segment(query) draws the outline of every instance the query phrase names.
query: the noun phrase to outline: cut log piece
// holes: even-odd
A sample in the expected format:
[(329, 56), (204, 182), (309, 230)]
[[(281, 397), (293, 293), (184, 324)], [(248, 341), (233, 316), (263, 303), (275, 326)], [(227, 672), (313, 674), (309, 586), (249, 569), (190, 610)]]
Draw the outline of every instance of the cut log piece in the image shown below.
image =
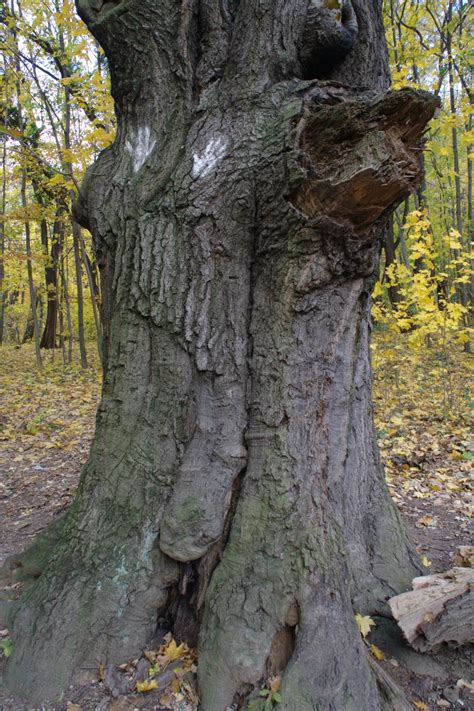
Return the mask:
[(413, 648), (420, 652), (433, 651), (445, 642), (455, 647), (474, 642), (474, 569), (456, 567), (444, 573), (414, 578), (412, 584), (413, 590), (391, 598), (389, 602), (392, 612), (407, 640)]

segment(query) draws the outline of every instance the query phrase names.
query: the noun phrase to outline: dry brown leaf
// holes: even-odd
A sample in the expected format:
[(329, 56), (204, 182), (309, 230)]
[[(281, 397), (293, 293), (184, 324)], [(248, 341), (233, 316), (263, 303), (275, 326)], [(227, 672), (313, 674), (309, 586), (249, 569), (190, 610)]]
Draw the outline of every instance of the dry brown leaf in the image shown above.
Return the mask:
[(281, 676), (273, 676), (268, 679), (267, 682), (266, 686), (274, 693), (279, 691), (281, 684)]
[(170, 688), (173, 693), (176, 694), (180, 691), (181, 684), (181, 680), (177, 677), (176, 677), (171, 681), (170, 686)]

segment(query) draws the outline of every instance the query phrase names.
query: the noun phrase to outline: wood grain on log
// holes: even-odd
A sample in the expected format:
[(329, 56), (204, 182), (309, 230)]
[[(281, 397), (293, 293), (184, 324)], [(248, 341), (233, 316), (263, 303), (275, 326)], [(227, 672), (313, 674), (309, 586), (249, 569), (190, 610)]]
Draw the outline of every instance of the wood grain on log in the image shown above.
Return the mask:
[(413, 590), (391, 598), (389, 602), (392, 612), (407, 640), (413, 648), (420, 652), (433, 651), (445, 642), (455, 647), (474, 642), (474, 569), (456, 567), (444, 573), (415, 578), (412, 583)]

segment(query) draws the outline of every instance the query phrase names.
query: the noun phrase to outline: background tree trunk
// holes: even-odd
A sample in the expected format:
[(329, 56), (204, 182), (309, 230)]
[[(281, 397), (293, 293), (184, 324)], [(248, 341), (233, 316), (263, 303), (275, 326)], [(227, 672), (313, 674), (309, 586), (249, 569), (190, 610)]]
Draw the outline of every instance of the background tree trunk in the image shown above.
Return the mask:
[(387, 613), (386, 599), (406, 588), (419, 567), (383, 479), (372, 424), (369, 351), (369, 294), (389, 212), (417, 185), (420, 138), (437, 102), (429, 95), (410, 91), (387, 93), (387, 67), (379, 3), (371, 0), (343, 2), (341, 18), (304, 0), (182, 3), (142, 1), (97, 10), (82, 0), (78, 9), (109, 57), (118, 123), (117, 139), (88, 172), (76, 210), (77, 220), (92, 230), (101, 274), (105, 380), (94, 443), (74, 503), (65, 518), (24, 556), (25, 564), (40, 562), (44, 572), (12, 611), (14, 649), (7, 672), (9, 686), (43, 699), (57, 695), (74, 674), (96, 673), (98, 662), (130, 658), (165, 625), (179, 638), (199, 639), (199, 677), (204, 711), (242, 708), (270, 672), (283, 674), (281, 709), (381, 709), (377, 684), (354, 620), (354, 612)]
[(41, 348), (50, 349), (55, 349), (58, 345), (57, 331), (58, 327), (59, 303), (58, 285), (59, 267), (62, 249), (62, 240), (63, 228), (59, 214), (54, 221), (51, 238), (51, 245), (49, 251), (48, 226), (46, 220), (42, 220), (41, 225), (41, 235), (43, 248), (48, 259), (45, 269), (45, 275), (47, 307), (46, 319), (40, 344)]
[(5, 312), (7, 296), (7, 292), (4, 287), (5, 269), (4, 259), (5, 249), (5, 240), (6, 242), (4, 217), (6, 210), (6, 159), (7, 155), (6, 146), (6, 142), (4, 142), (2, 148), (2, 172), (0, 214), (0, 345), (3, 345), (5, 326)]

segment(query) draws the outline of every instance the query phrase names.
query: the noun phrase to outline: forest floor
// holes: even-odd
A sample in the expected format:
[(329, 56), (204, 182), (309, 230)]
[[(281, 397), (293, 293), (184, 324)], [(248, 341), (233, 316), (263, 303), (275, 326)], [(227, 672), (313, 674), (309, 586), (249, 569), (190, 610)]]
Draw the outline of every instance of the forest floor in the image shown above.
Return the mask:
[[(469, 378), (471, 364), (459, 348), (427, 348), (422, 351), (411, 351), (402, 337), (395, 340), (377, 333), (373, 341), (375, 423), (388, 484), (395, 502), (405, 518), (428, 573), (448, 570), (459, 545), (471, 545), (474, 537), (473, 443)], [(45, 355), (45, 369), (40, 373), (33, 368), (34, 353), (29, 346), (20, 348), (2, 347), (0, 356), (0, 518), (3, 527), (0, 539), (0, 567), (7, 557), (24, 549), (34, 536), (69, 506), (93, 436), (95, 411), (100, 391), (99, 361), (93, 355), (91, 368), (82, 372), (76, 363), (65, 367), (59, 353)], [(474, 709), (474, 649), (444, 650), (434, 655), (416, 653), (405, 645), (391, 622), (378, 618), (369, 641), (383, 652), (381, 664), (404, 688), (414, 708), (429, 711), (440, 709)], [(56, 711), (131, 711), (135, 709), (170, 709), (192, 711), (197, 707), (194, 685), (183, 676), (171, 674), (172, 686), (146, 689), (128, 693), (121, 693), (114, 674), (98, 670), (97, 682), (88, 687), (74, 688)], [(178, 661), (185, 670), (195, 670), (193, 652), (169, 639), (150, 658), (161, 659), (162, 668), (171, 669)], [(31, 704), (24, 705), (0, 689), (0, 711), (20, 711), (33, 708)], [(0, 630), (1, 662), (3, 666), (10, 649), (8, 630)], [(133, 674), (133, 666), (122, 672)]]

